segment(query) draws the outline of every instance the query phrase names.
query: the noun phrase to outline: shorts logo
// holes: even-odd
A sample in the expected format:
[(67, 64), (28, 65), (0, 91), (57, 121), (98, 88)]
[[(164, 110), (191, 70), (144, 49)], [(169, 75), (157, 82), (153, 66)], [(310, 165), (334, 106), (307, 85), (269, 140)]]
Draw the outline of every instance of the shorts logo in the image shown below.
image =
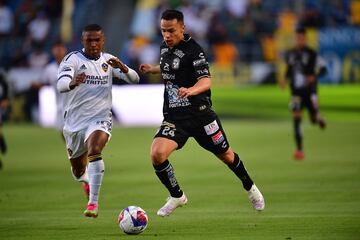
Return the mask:
[(108, 68), (108, 64), (104, 63), (101, 65), (104, 72), (107, 72)]
[(224, 141), (224, 137), (221, 131), (218, 132), (218, 133), (211, 137), (215, 145), (217, 145)]
[(216, 120), (215, 120), (209, 124), (205, 126), (204, 127), (205, 131), (207, 135), (211, 135), (215, 133), (215, 132), (219, 130), (219, 126)]
[(73, 153), (73, 151), (69, 148), (67, 149), (69, 157), (71, 157)]

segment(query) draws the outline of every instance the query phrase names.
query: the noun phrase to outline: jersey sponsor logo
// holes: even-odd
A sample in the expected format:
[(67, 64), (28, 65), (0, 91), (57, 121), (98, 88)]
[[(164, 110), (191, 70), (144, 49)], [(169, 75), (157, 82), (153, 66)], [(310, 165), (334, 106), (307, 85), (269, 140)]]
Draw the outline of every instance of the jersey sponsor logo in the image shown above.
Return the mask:
[(175, 58), (172, 63), (172, 68), (176, 70), (179, 69), (180, 61), (180, 59), (179, 58)]
[(186, 55), (185, 54), (183, 51), (182, 51), (178, 49), (177, 48), (174, 52), (174, 54), (180, 58), (181, 58)]
[(72, 69), (70, 67), (66, 66), (62, 68), (61, 71), (62, 72), (71, 71)]
[(162, 78), (165, 80), (175, 80), (175, 75), (174, 74), (162, 73)]
[(219, 130), (219, 126), (216, 120), (215, 120), (209, 124), (204, 126), (205, 131), (207, 135), (211, 135), (215, 133), (215, 132)]
[(194, 67), (199, 66), (206, 65), (207, 63), (206, 59), (204, 58), (200, 59), (198, 59), (193, 61), (193, 65)]
[(197, 70), (197, 74), (200, 75), (208, 75), (209, 73), (210, 72), (206, 69), (202, 69), (204, 70)]
[(162, 49), (161, 50), (160, 56), (161, 55), (162, 55), (170, 50), (168, 48), (164, 48)]
[(84, 63), (80, 68), (80, 70), (86, 70), (87, 69)]
[(167, 82), (165, 88), (168, 95), (169, 107), (170, 108), (185, 107), (191, 105), (191, 104), (188, 98), (180, 98), (178, 94), (178, 89), (179, 87), (171, 82)]
[(224, 137), (221, 131), (218, 132), (218, 133), (211, 137), (215, 145), (217, 145), (223, 142), (224, 141)]
[(108, 68), (108, 64), (104, 63), (101, 65), (104, 72), (107, 72)]
[(108, 83), (108, 80), (109, 76), (107, 75), (103, 76), (91, 75), (87, 75), (86, 78), (85, 83), (87, 84), (100, 85), (104, 85)]

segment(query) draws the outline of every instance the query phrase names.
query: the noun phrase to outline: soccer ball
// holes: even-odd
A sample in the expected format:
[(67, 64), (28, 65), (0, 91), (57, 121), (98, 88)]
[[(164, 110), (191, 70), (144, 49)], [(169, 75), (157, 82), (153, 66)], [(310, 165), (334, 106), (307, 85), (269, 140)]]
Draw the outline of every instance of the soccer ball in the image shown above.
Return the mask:
[(123, 231), (124, 233), (129, 234), (138, 234), (142, 232), (146, 229), (148, 222), (148, 217), (145, 211), (141, 208), (137, 206), (128, 206), (121, 211), (118, 217), (118, 222), (119, 226)]

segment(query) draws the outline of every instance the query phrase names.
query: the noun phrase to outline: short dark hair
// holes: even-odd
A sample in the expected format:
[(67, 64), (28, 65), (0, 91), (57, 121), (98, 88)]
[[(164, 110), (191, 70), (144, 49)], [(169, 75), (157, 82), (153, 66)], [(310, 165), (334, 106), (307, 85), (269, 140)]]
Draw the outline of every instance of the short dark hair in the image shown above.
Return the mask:
[(96, 31), (102, 31), (102, 27), (100, 25), (96, 24), (90, 24), (88, 25), (83, 28), (83, 32)]
[(177, 10), (169, 9), (165, 10), (162, 14), (161, 19), (167, 20), (171, 20), (175, 19), (179, 22), (184, 22), (184, 16), (182, 12)]

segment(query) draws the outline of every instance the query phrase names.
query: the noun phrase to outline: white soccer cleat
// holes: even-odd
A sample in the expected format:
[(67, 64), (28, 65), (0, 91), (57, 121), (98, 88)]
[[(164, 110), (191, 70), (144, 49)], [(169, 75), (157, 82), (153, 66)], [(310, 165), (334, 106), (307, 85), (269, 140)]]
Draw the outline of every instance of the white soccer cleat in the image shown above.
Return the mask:
[(164, 217), (165, 216), (169, 216), (176, 208), (181, 207), (184, 205), (186, 205), (188, 200), (185, 194), (183, 192), (183, 194), (180, 198), (168, 197), (167, 200), (166, 204), (157, 211), (157, 215), (160, 216)]
[(254, 183), (251, 188), (248, 192), (248, 196), (250, 201), (251, 201), (253, 208), (259, 211), (263, 210), (265, 207), (265, 201), (263, 196), (259, 190)]

